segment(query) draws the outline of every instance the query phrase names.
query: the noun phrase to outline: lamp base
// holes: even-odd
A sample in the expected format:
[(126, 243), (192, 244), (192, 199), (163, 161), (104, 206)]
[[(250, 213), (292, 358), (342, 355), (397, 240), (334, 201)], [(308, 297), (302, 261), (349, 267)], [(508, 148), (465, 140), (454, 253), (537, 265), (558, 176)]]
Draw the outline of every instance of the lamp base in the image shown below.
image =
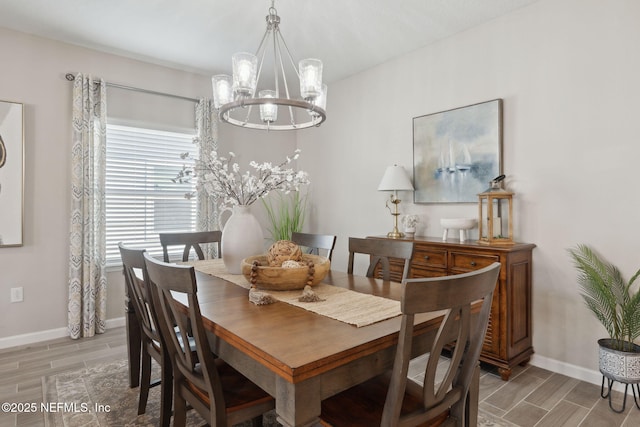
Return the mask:
[(395, 198), (392, 194), (391, 198), (391, 202), (395, 205), (395, 211), (391, 213), (394, 218), (394, 227), (392, 231), (388, 233), (387, 232), (387, 237), (392, 238), (401, 238), (405, 236), (404, 233), (400, 232), (398, 228), (398, 217), (400, 214), (398, 211), (398, 204), (400, 203), (400, 199)]
[(387, 237), (390, 238), (401, 238), (405, 237), (405, 234), (397, 230), (397, 228), (392, 231), (388, 233), (387, 232)]
[(394, 231), (387, 233), (387, 237), (390, 238), (401, 238), (405, 237), (405, 234), (401, 232), (392, 232)]

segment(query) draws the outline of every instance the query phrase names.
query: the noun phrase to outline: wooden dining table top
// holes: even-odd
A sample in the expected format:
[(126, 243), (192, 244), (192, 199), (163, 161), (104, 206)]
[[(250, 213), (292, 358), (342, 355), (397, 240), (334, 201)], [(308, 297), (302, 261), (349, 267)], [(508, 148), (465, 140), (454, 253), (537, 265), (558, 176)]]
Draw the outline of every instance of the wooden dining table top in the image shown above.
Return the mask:
[[(401, 315), (360, 327), (342, 322), (281, 301), (265, 305), (257, 305), (249, 301), (249, 289), (222, 278), (201, 272), (196, 269), (197, 290), (199, 306), (212, 351), (275, 398), (278, 422), (286, 427), (318, 426), (322, 400), (363, 382), (392, 368), (400, 329)], [(400, 301), (402, 288), (400, 283), (330, 271), (322, 282), (362, 293)], [(442, 319), (442, 313), (427, 313), (415, 316), (414, 347), (416, 355), (424, 353), (432, 343)], [(477, 415), (477, 404), (471, 403), (468, 409), (473, 421)], [(176, 296), (179, 300), (185, 296)]]
[[(248, 300), (248, 290), (223, 279), (196, 271), (200, 308), (206, 329), (231, 344), (291, 383), (296, 383), (384, 348), (396, 346), (400, 326), (400, 316), (362, 327), (358, 327), (336, 320), (281, 302), (265, 305), (255, 305)], [(323, 282), (358, 292), (399, 300), (401, 296), (401, 287), (399, 283), (352, 275), (331, 270)], [(436, 314), (426, 314), (418, 317), (417, 322), (430, 331), (440, 323), (440, 316)]]

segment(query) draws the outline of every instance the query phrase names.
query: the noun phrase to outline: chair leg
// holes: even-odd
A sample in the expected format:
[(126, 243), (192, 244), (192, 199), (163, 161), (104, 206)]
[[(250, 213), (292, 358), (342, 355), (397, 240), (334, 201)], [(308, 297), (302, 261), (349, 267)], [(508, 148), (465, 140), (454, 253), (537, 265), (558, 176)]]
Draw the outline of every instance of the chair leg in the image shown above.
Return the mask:
[(180, 394), (178, 388), (174, 380), (174, 395), (173, 404), (174, 408), (173, 421), (173, 427), (185, 427), (186, 423), (187, 405), (185, 400)]
[(474, 369), (469, 389), (466, 396), (451, 407), (450, 412), (450, 418), (455, 420), (455, 425), (461, 427), (472, 427), (477, 426), (479, 395), (480, 364), (478, 363)]
[(138, 415), (145, 414), (148, 397), (150, 387), (151, 377), (151, 357), (147, 351), (145, 347), (146, 343), (143, 343), (142, 356), (142, 371), (140, 383), (140, 390), (138, 410)]
[(161, 379), (161, 403), (160, 426), (163, 427), (169, 427), (172, 409), (173, 393), (173, 380), (172, 369), (169, 358), (168, 356), (163, 356)]
[(263, 415), (261, 415), (256, 417), (251, 420), (251, 426), (254, 427), (263, 427)]
[(473, 375), (468, 396), (468, 400), (465, 405), (466, 409), (465, 414), (465, 424), (468, 426), (476, 426), (478, 422), (479, 402), (480, 371), (481, 371), (480, 363), (478, 362)]

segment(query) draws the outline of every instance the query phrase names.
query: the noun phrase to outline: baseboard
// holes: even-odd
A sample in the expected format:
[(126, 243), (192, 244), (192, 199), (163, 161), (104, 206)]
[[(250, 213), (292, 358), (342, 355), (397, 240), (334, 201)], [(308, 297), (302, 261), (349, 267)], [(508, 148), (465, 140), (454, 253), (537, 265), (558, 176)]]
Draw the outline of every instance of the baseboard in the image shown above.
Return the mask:
[(126, 321), (125, 316), (113, 319), (108, 319), (106, 322), (106, 329), (110, 329), (118, 327), (123, 327), (126, 325)]
[[(530, 360), (530, 364), (550, 371), (600, 386), (602, 385), (602, 374), (598, 371), (585, 368), (557, 360), (534, 354)], [(621, 383), (615, 382), (613, 389), (624, 393), (624, 388)]]
[[(0, 349), (5, 349), (20, 346), (32, 344), (40, 342), (64, 337), (68, 336), (68, 329), (64, 326), (63, 328), (59, 328), (36, 332), (7, 337), (0, 338)], [(119, 318), (111, 319), (106, 320), (106, 328), (108, 329), (125, 326), (125, 320), (124, 316)]]
[[(531, 357), (530, 364), (547, 370), (600, 386), (602, 383), (602, 374), (598, 371), (592, 370), (535, 354)], [(3, 349), (36, 343), (44, 341), (68, 336), (67, 327), (60, 328), (8, 337), (0, 338), (0, 349)], [(126, 326), (125, 317), (108, 319), (106, 323), (107, 329)], [(624, 392), (624, 388), (621, 383), (616, 383), (613, 388), (618, 391)]]

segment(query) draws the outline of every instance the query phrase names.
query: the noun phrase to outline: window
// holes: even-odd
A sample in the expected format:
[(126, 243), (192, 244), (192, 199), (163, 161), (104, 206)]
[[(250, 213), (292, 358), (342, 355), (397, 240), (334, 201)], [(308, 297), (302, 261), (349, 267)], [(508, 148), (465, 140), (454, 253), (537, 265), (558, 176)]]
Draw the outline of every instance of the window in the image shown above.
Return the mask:
[(121, 241), (134, 248), (146, 249), (151, 255), (162, 256), (158, 233), (165, 232), (196, 231), (196, 198), (186, 199), (184, 194), (195, 191), (195, 183), (177, 184), (172, 181), (186, 162), (180, 158), (180, 153), (189, 152), (193, 158), (197, 155), (197, 146), (193, 142), (193, 134), (178, 133), (107, 124), (106, 160), (106, 246), (107, 266), (121, 265), (121, 260), (117, 244)]

